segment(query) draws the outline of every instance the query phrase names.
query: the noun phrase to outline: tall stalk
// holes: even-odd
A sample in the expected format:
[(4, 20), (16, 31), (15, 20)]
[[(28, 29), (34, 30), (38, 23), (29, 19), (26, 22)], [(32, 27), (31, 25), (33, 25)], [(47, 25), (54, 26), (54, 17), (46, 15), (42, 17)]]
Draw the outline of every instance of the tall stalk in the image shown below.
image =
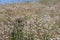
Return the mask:
[(17, 19), (15, 24), (12, 34), (11, 32), (11, 36), (12, 38), (10, 39), (15, 40), (23, 40), (23, 35), (24, 37), (23, 33), (23, 29), (24, 25), (21, 19)]

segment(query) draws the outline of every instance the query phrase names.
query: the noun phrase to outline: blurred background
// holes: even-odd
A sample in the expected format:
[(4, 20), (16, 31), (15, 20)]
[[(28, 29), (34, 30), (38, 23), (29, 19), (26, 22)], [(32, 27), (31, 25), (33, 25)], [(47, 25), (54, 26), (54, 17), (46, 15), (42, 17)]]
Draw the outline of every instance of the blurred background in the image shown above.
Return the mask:
[(26, 1), (30, 2), (33, 2), (37, 0), (0, 0), (0, 4), (4, 4), (8, 3), (8, 4), (20, 2), (28, 2)]

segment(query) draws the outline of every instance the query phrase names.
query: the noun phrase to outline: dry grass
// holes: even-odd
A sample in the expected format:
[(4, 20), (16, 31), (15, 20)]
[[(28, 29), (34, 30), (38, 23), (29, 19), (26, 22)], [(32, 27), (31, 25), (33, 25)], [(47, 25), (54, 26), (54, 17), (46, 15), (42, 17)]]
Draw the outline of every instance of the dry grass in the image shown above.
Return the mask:
[[(54, 4), (50, 4), (48, 5), (43, 2), (44, 3), (40, 3), (36, 2), (37, 3), (22, 3), (12, 4), (8, 5), (10, 4), (5, 5), (1, 5), (0, 8), (0, 39), (3, 40), (60, 40), (60, 4), (59, 6), (60, 3), (58, 2)], [(56, 2), (55, 0), (54, 2)]]

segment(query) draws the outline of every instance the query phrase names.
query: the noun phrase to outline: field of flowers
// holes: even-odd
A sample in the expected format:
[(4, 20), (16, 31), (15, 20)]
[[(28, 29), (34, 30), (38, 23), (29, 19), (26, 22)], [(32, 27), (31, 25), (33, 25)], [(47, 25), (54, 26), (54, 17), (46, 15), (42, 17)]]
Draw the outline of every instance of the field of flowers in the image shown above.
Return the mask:
[(30, 3), (26, 2), (28, 3), (22, 3), (12, 4), (0, 5), (0, 40), (60, 40), (60, 5), (58, 4), (60, 4), (59, 0), (58, 1), (56, 0), (50, 4), (49, 2), (51, 1), (47, 2), (49, 3), (43, 3), (46, 1), (42, 1), (42, 3), (40, 2)]

